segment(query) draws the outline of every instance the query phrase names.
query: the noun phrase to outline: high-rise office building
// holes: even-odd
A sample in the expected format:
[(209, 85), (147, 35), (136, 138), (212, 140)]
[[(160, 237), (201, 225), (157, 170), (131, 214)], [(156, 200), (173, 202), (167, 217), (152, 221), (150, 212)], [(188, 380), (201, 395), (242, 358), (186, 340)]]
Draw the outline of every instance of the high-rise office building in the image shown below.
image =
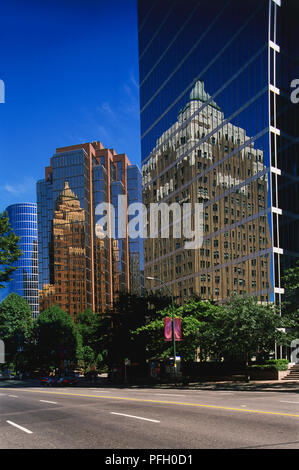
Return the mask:
[(8, 216), (10, 225), (16, 235), (20, 237), (18, 246), (23, 253), (21, 257), (12, 265), (18, 268), (11, 275), (12, 280), (8, 282), (5, 290), (5, 294), (14, 293), (18, 294), (26, 299), (32, 311), (32, 317), (36, 318), (39, 313), (38, 284), (38, 264), (37, 211), (36, 203), (18, 203), (8, 206), (6, 209)]
[[(178, 301), (182, 302), (192, 294), (221, 301), (234, 294), (251, 293), (263, 301), (280, 301), (283, 290), (281, 276), (284, 268), (294, 264), (299, 254), (299, 203), (298, 106), (294, 93), (295, 79), (299, 78), (297, 44), (297, 22), (299, 5), (297, 0), (252, 0), (245, 2), (234, 0), (195, 0), (159, 1), (139, 0), (138, 7), (143, 196), (147, 207), (154, 202), (203, 204), (203, 244), (198, 250), (184, 250), (184, 239), (158, 237), (145, 240), (144, 278), (153, 277), (163, 280), (172, 290)], [(160, 282), (146, 280), (146, 288), (161, 289)]]
[[(51, 160), (51, 165), (45, 169), (45, 178), (37, 182), (37, 195), (39, 246), (39, 266), (40, 272), (39, 283), (41, 308), (57, 303), (75, 319), (78, 314), (89, 308), (98, 313), (103, 312), (112, 305), (119, 291), (130, 291), (130, 245), (127, 227), (128, 219), (118, 221), (118, 212), (119, 196), (123, 197), (127, 206), (131, 197), (127, 182), (128, 176), (135, 167), (136, 171), (133, 177), (132, 188), (136, 189), (140, 183), (140, 170), (129, 162), (126, 154), (118, 154), (112, 149), (105, 149), (99, 141), (57, 149)], [(116, 217), (114, 223), (116, 228), (114, 237), (102, 237), (105, 227), (98, 224), (97, 208), (100, 203), (109, 203), (113, 205)], [(117, 228), (122, 224), (126, 224), (119, 232)], [(142, 260), (143, 254), (141, 249), (140, 254)]]
[[(140, 235), (135, 237), (129, 237), (130, 267), (130, 280), (131, 292), (137, 295), (141, 295), (143, 293), (144, 281), (144, 257), (143, 252), (144, 248), (143, 246), (142, 229)], [(133, 165), (127, 168), (128, 205), (138, 204), (142, 201), (142, 178), (141, 173), (137, 165)], [(134, 217), (134, 215), (129, 215), (128, 220), (128, 224)]]

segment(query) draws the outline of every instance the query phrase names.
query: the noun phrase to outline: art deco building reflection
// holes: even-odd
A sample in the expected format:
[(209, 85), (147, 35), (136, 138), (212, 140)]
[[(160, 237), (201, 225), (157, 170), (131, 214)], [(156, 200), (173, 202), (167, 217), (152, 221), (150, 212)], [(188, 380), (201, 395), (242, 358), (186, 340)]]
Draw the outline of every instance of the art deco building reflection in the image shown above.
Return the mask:
[[(163, 0), (156, 2), (149, 0), (138, 0), (141, 141), (144, 202), (202, 202), (204, 207), (204, 244), (196, 253), (183, 249), (183, 240), (168, 239), (147, 240), (145, 244), (145, 276), (158, 277), (166, 282), (181, 303), (193, 293), (206, 298), (223, 300), (235, 293), (256, 295), (262, 301), (281, 302), (283, 293), (282, 276), (285, 268), (294, 265), (299, 255), (299, 198), (298, 105), (291, 100), (291, 82), (299, 77), (298, 60), (298, 26), (299, 0), (252, 0), (244, 2), (237, 0)], [(155, 281), (147, 281), (145, 288), (157, 290), (163, 286)]]
[[(198, 202), (203, 204), (203, 246), (199, 249), (186, 250), (184, 246), (185, 240), (172, 237), (168, 239), (152, 238), (145, 240), (145, 276), (153, 276), (172, 284), (174, 295), (182, 302), (193, 294), (199, 294), (204, 298), (212, 298), (220, 301), (234, 294), (257, 293), (261, 300), (268, 300), (270, 281), (270, 262), (271, 240), (266, 209), (268, 205), (268, 178), (265, 168), (263, 151), (255, 147), (245, 130), (226, 122), (224, 134), (214, 131), (225, 119), (224, 114), (206, 91), (203, 82), (198, 81), (190, 93), (190, 100), (179, 113), (178, 120), (158, 140), (148, 160), (143, 165), (143, 196), (148, 208), (150, 203), (160, 202), (185, 204)], [(204, 111), (199, 110), (207, 103)]]
[(40, 292), (40, 308), (41, 312), (55, 303), (75, 319), (76, 313), (83, 312), (87, 306), (86, 299), (86, 267), (87, 262), (85, 244), (85, 214), (76, 195), (72, 192), (67, 181), (66, 182), (63, 190), (57, 199), (53, 218), (51, 248), (53, 258), (53, 262), (50, 268), (51, 272), (52, 284), (45, 284)]

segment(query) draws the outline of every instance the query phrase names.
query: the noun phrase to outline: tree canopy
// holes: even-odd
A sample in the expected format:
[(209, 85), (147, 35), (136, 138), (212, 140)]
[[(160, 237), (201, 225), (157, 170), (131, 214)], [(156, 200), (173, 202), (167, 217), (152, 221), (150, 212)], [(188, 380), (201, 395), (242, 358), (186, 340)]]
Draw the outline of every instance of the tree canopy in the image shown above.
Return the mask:
[(4, 288), (6, 286), (2, 283), (5, 283), (11, 280), (11, 274), (18, 268), (11, 265), (22, 255), (22, 251), (18, 248), (18, 244), (20, 237), (16, 236), (11, 227), (6, 212), (2, 212), (4, 213), (0, 213), (0, 288)]
[[(273, 306), (260, 304), (254, 297), (236, 297), (222, 305), (216, 305), (208, 301), (192, 299), (183, 306), (175, 308), (174, 316), (181, 319), (182, 341), (176, 343), (177, 354), (181, 356), (183, 361), (194, 361), (197, 351), (201, 360), (205, 360), (209, 358), (233, 360), (245, 360), (255, 355), (262, 355), (267, 356), (273, 349), (276, 341), (280, 343), (286, 341), (286, 335), (278, 329), (283, 326), (282, 320)], [(142, 338), (148, 353), (148, 357), (165, 358), (173, 355), (172, 342), (164, 342), (164, 317), (171, 317), (172, 310), (170, 306), (157, 313), (156, 318), (146, 323), (135, 330), (134, 334)]]
[(27, 301), (22, 297), (14, 293), (10, 293), (0, 304), (0, 338), (4, 341), (6, 353), (9, 353), (9, 360), (13, 360), (13, 359), (17, 353), (18, 349), (23, 348), (25, 343), (29, 341), (32, 333), (33, 322), (31, 309)]
[(286, 335), (279, 329), (284, 326), (283, 321), (273, 304), (260, 304), (257, 299), (251, 296), (246, 297), (234, 297), (222, 306), (213, 325), (215, 333), (214, 337), (215, 345), (213, 353), (219, 357), (219, 354), (226, 359), (240, 359), (247, 360), (254, 356), (265, 357), (270, 354), (274, 347), (275, 343), (282, 344), (286, 342)]
[(156, 312), (170, 303), (171, 299), (162, 295), (150, 294), (143, 296), (139, 296), (134, 294), (120, 293), (118, 299), (111, 310), (104, 314), (100, 321), (99, 328), (99, 335), (102, 339), (102, 344), (104, 349), (107, 353), (106, 360), (108, 365), (119, 364), (123, 364), (125, 359), (130, 359), (137, 362), (143, 362), (147, 356), (146, 345), (143, 338), (134, 334), (135, 330), (156, 317)]
[(85, 311), (77, 316), (77, 321), (76, 326), (82, 340), (82, 359), (86, 370), (92, 367), (100, 368), (107, 354), (103, 338), (102, 323), (101, 315), (96, 314), (90, 309), (86, 309)]
[(70, 315), (57, 306), (55, 305), (41, 312), (35, 321), (34, 326), (34, 335), (36, 346), (36, 360), (40, 367), (47, 367), (51, 366), (60, 368), (62, 360), (76, 362), (82, 351), (82, 347), (81, 338), (73, 321)]
[(297, 261), (296, 265), (286, 270), (282, 279), (282, 284), (285, 290), (284, 303), (283, 301), (282, 310), (283, 315), (286, 319), (288, 328), (289, 328), (289, 333), (293, 340), (299, 338), (299, 261)]

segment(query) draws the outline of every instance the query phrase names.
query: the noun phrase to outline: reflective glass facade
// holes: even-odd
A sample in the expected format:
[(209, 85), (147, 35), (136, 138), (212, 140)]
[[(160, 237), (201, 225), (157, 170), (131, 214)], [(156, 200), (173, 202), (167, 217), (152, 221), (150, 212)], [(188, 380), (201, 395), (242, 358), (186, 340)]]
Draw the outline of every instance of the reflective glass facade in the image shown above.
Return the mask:
[(88, 155), (84, 149), (78, 149), (54, 154), (51, 160), (51, 171), (46, 172), (46, 179), (38, 181), (37, 186), (38, 229), (39, 235), (39, 288), (42, 289), (45, 284), (54, 284), (53, 272), (54, 255), (52, 248), (53, 228), (53, 220), (55, 205), (58, 198), (64, 188), (65, 181), (68, 181), (70, 187), (80, 202), (80, 206), (85, 212), (85, 223), (84, 242), (86, 249), (86, 276), (87, 280), (86, 285), (86, 308), (91, 307), (92, 303), (91, 270), (91, 249), (90, 232), (89, 228), (90, 224), (90, 207), (89, 184), (89, 164)]
[[(117, 154), (113, 149), (105, 149), (99, 141), (90, 143), (57, 149), (51, 160), (51, 165), (45, 169), (45, 178), (37, 182), (37, 196), (39, 243), (39, 261), (40, 273), (39, 284), (41, 302), (44, 308), (55, 302), (71, 314), (75, 320), (77, 314), (89, 308), (96, 312), (102, 312), (109, 308), (119, 291), (130, 290), (130, 249), (126, 220), (123, 234), (119, 235), (119, 225), (123, 222), (122, 213), (119, 221), (119, 196), (124, 196), (127, 205), (130, 199), (127, 175), (131, 166), (126, 154)], [(97, 206), (102, 203), (112, 203), (115, 215), (115, 234), (113, 239), (100, 236), (105, 227), (100, 225), (101, 218), (97, 214)], [(138, 195), (141, 201), (141, 174), (139, 170), (139, 180), (137, 173), (131, 174), (129, 186), (135, 189), (139, 186)], [(83, 278), (79, 271), (84, 273)]]
[[(144, 252), (143, 239), (140, 235), (135, 237), (134, 231), (142, 233), (141, 219), (136, 220), (137, 212), (133, 211), (134, 207), (132, 206), (132, 211), (129, 216), (128, 220), (129, 224), (133, 224), (133, 231), (129, 239), (130, 263), (130, 283), (132, 292), (140, 295), (143, 291), (144, 283)], [(127, 168), (127, 172), (128, 204), (139, 204), (142, 200), (142, 179), (141, 172), (137, 165), (133, 165)]]
[[(242, 2), (235, 0), (194, 0), (160, 1), (138, 0), (139, 30), (140, 98), (142, 153), (143, 198), (148, 208), (151, 202), (179, 203), (182, 207), (184, 202), (203, 203), (203, 244), (200, 250), (184, 250), (184, 239), (145, 239), (145, 276), (155, 276), (167, 282), (180, 302), (194, 293), (221, 301), (232, 295), (249, 293), (257, 296), (262, 301), (279, 301), (283, 292), (280, 280), (283, 268), (294, 263), (299, 254), (298, 219), (298, 105), (290, 100), (290, 82), (299, 76), (296, 46), (297, 36), (298, 0), (253, 0)], [(146, 282), (147, 287), (159, 286)]]
[(37, 213), (36, 204), (32, 203), (20, 203), (11, 205), (5, 209), (8, 214), (9, 222), (16, 235), (21, 238), (18, 245), (24, 254), (14, 264), (18, 269), (11, 275), (12, 279), (7, 285), (6, 294), (13, 292), (25, 298), (31, 307), (33, 319), (37, 317), (39, 312), (38, 291), (38, 262)]

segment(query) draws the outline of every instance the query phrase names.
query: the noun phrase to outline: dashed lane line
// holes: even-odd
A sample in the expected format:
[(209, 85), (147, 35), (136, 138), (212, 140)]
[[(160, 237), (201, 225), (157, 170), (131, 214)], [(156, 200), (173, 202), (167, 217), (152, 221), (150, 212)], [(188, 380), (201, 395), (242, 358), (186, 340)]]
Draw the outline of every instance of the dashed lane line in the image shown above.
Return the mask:
[(114, 412), (110, 412), (110, 414), (122, 416), (126, 417), (133, 418), (141, 420), (143, 420), (156, 423), (160, 423), (160, 421), (147, 418), (137, 416), (126, 414)]
[(45, 403), (54, 404), (58, 404), (58, 402), (51, 401), (45, 400), (39, 400), (40, 402)]
[(32, 393), (47, 394), (88, 398), (96, 399), (94, 398), (103, 398), (109, 400), (119, 400), (146, 403), (167, 404), (181, 406), (185, 406), (201, 408), (217, 409), (221, 410), (230, 411), (251, 413), (278, 416), (285, 416), (290, 417), (299, 418), (299, 414), (288, 413), (268, 411), (260, 410), (231, 407), (216, 405), (212, 405), (196, 403), (181, 402), (171, 401), (136, 398), (113, 396), (90, 395), (77, 393), (70, 393), (55, 391), (33, 390), (24, 389), (22, 392), (27, 393)]
[(6, 422), (11, 425), (29, 434), (30, 434), (34, 433), (32, 431), (27, 429), (27, 428), (21, 426), (11, 421), (7, 420)]

